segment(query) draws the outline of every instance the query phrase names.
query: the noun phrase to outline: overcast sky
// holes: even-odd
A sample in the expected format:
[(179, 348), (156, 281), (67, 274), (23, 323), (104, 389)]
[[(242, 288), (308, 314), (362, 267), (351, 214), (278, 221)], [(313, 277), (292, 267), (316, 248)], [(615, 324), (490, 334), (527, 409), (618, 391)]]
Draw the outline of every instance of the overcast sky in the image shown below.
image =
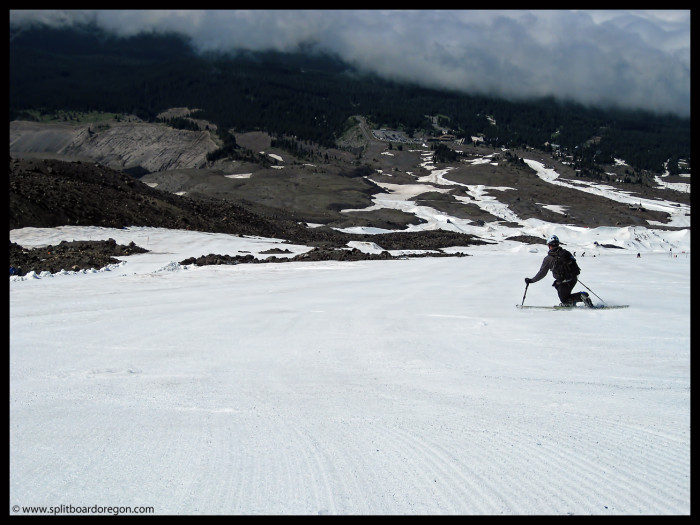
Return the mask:
[(148, 30), (180, 32), (190, 36), (195, 46), (202, 50), (268, 49), (291, 50), (301, 43), (313, 41), (318, 47), (335, 53), (356, 66), (395, 79), (416, 81), (431, 87), (445, 87), (471, 93), (501, 95), (511, 98), (549, 95), (595, 105), (614, 103), (627, 107), (671, 112), (685, 116), (690, 116), (690, 10), (580, 11), (558, 10), (510, 11), (443, 10), (383, 11), (354, 10), (350, 11), (267, 10), (257, 11), (174, 10), (38, 11), (10, 11), (10, 26), (38, 20), (53, 24), (94, 21), (103, 28), (125, 36)]

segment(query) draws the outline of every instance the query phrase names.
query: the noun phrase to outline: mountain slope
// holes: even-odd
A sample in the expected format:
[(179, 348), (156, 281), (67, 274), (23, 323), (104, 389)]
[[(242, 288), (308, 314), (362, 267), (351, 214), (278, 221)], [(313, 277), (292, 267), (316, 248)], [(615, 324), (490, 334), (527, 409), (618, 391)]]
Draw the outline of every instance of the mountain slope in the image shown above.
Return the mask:
[(275, 235), (281, 232), (279, 226), (234, 204), (221, 201), (196, 200), (156, 190), (128, 175), (94, 163), (31, 159), (11, 159), (9, 183), (10, 197), (10, 229), (32, 226), (37, 227), (48, 227), (68, 224), (119, 227), (139, 225), (252, 235)]
[(26, 118), (31, 110), (105, 111), (136, 115), (149, 122), (168, 108), (183, 106), (202, 108), (201, 117), (216, 124), (219, 130), (263, 130), (275, 136), (295, 137), (333, 148), (352, 114), (366, 114), (378, 127), (402, 128), (409, 136), (416, 132), (435, 133), (431, 116), (442, 115), (443, 125), (462, 138), (479, 135), (491, 146), (548, 148), (557, 146), (575, 156), (579, 169), (592, 176), (599, 176), (599, 163), (622, 157), (636, 169), (660, 173), (665, 163), (672, 174), (679, 173), (679, 159), (690, 160), (690, 119), (559, 103), (548, 98), (521, 103), (423, 88), (359, 73), (349, 65), (329, 57), (308, 53), (243, 53), (235, 55), (198, 55), (188, 50), (188, 44), (173, 35), (137, 35), (127, 38), (109, 38), (96, 28), (53, 29), (37, 27), (10, 34), (10, 119)]
[(26, 121), (12, 121), (10, 125), (10, 153), (54, 153), (69, 158), (88, 158), (100, 164), (117, 169), (138, 169), (144, 172), (155, 172), (183, 168), (200, 168), (206, 165), (208, 153), (215, 151), (218, 147), (208, 132), (173, 129), (163, 124), (149, 124), (138, 122), (110, 122), (109, 126), (92, 123), (81, 124), (41, 123)]
[[(64, 161), (52, 159), (18, 159), (10, 157), (9, 178), (10, 230), (28, 227), (93, 226), (120, 228), (139, 226), (276, 238), (295, 243), (315, 246), (318, 250), (312, 255), (318, 260), (336, 259), (341, 255), (346, 258), (369, 259), (374, 257), (356, 250), (350, 255), (336, 253), (338, 249), (345, 249), (350, 241), (367, 242), (372, 236), (368, 234), (348, 234), (328, 228), (310, 228), (293, 220), (256, 213), (236, 203), (203, 195), (193, 198), (182, 196), (152, 188), (129, 175), (93, 163)], [(422, 232), (397, 232), (382, 236), (388, 246), (409, 249), (437, 250), (451, 246), (465, 246), (485, 243), (476, 236), (457, 232), (437, 230)], [(10, 250), (10, 266), (16, 269), (22, 267), (22, 273), (32, 270), (39, 272), (43, 270), (51, 271), (60, 263), (66, 268), (90, 269), (92, 262), (79, 253), (54, 253), (52, 257), (33, 257), (31, 268), (22, 256), (22, 250)], [(111, 247), (103, 245), (94, 247), (107, 257), (112, 255)], [(84, 250), (82, 244), (75, 251)]]

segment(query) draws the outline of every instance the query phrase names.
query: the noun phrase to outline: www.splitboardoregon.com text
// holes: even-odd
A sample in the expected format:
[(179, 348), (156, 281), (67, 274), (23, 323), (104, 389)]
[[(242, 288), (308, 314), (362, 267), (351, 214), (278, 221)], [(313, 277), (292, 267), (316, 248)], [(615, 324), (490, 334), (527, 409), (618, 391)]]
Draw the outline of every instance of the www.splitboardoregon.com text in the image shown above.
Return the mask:
[(130, 514), (154, 514), (154, 507), (148, 506), (103, 506), (99, 505), (85, 506), (64, 505), (50, 506), (24, 506), (12, 505), (12, 513), (33, 514), (48, 514), (52, 515), (63, 514), (117, 515)]

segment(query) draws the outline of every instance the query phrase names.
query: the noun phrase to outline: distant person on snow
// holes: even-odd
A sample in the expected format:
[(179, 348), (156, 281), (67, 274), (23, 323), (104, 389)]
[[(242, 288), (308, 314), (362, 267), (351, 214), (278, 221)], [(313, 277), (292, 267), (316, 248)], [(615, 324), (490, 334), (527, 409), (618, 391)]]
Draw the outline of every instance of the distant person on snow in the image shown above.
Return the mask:
[(547, 243), (549, 249), (548, 253), (544, 258), (541, 266), (537, 274), (532, 278), (525, 278), (526, 284), (538, 282), (546, 276), (550, 269), (555, 280), (552, 286), (556, 289), (561, 302), (560, 306), (575, 306), (577, 302), (582, 302), (588, 307), (593, 307), (592, 302), (587, 292), (570, 293), (577, 282), (577, 277), (580, 271), (575, 259), (571, 253), (561, 247), (557, 235), (553, 235), (548, 238)]

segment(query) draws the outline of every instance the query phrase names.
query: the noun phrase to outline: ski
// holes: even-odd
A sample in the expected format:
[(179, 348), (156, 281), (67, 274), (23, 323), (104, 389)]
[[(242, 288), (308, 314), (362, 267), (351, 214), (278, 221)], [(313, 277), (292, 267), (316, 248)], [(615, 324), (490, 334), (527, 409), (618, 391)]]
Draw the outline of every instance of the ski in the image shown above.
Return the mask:
[(520, 309), (535, 309), (558, 310), (592, 310), (611, 309), (615, 309), (626, 308), (630, 305), (603, 305), (605, 304), (594, 305), (593, 307), (579, 306), (543, 306), (519, 305), (516, 304), (516, 307)]

